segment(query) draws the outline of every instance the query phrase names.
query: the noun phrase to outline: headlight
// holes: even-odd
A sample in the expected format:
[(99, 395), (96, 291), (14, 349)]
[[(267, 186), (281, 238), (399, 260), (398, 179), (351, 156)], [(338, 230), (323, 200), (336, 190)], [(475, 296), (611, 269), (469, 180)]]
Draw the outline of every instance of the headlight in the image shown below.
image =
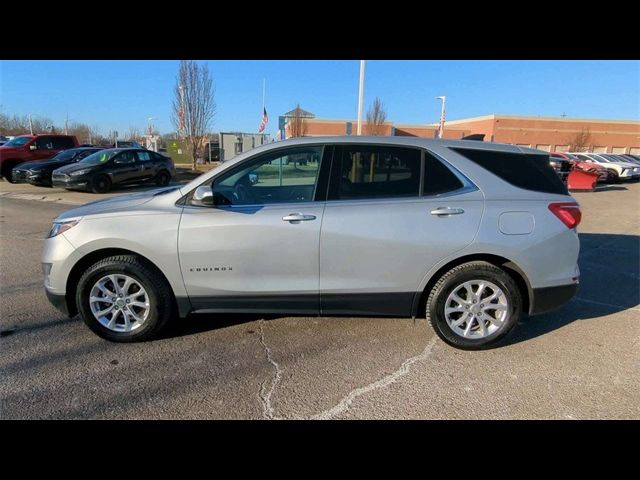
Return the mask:
[(56, 236), (68, 230), (78, 224), (80, 220), (71, 220), (73, 221), (59, 222), (54, 222), (47, 238), (51, 238)]
[(70, 176), (78, 176), (83, 175), (89, 172), (89, 169), (84, 169), (76, 171), (70, 173)]

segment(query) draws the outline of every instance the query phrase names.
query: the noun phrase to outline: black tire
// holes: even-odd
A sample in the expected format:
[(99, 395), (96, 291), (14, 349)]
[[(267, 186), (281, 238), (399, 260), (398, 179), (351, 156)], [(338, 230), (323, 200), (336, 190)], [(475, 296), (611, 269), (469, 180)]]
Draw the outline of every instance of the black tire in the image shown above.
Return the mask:
[(11, 183), (17, 183), (17, 182), (13, 180), (12, 173), (13, 168), (19, 164), (19, 162), (9, 160), (4, 162), (3, 163), (1, 173), (2, 177), (7, 181)]
[(608, 170), (609, 174), (608, 181), (609, 183), (618, 184), (620, 183), (619, 174), (614, 170)]
[[(477, 350), (490, 348), (505, 338), (513, 329), (521, 317), (522, 303), (521, 294), (517, 285), (511, 276), (502, 269), (484, 261), (472, 261), (458, 266), (445, 273), (436, 283), (429, 294), (426, 304), (426, 317), (437, 334), (442, 340), (454, 347), (466, 350)], [(487, 280), (493, 283), (502, 290), (506, 297), (509, 307), (505, 320), (497, 330), (484, 338), (473, 339), (464, 337), (455, 333), (446, 320), (444, 311), (446, 300), (453, 290), (465, 282), (474, 280)]]
[[(119, 255), (106, 258), (97, 262), (87, 269), (79, 280), (75, 298), (78, 311), (85, 324), (97, 335), (109, 341), (126, 343), (150, 340), (157, 337), (166, 327), (176, 312), (175, 298), (169, 285), (160, 273), (153, 267), (142, 261), (135, 255)], [(91, 290), (97, 281), (108, 274), (125, 274), (143, 286), (148, 296), (150, 308), (148, 317), (138, 329), (128, 332), (116, 332), (102, 325), (93, 315), (89, 301)]]
[(171, 181), (171, 176), (169, 172), (166, 171), (162, 171), (157, 174), (155, 181), (158, 186), (168, 186)]
[(111, 181), (109, 177), (105, 175), (99, 175), (93, 179), (91, 183), (91, 190), (95, 193), (106, 193), (110, 191), (112, 185)]

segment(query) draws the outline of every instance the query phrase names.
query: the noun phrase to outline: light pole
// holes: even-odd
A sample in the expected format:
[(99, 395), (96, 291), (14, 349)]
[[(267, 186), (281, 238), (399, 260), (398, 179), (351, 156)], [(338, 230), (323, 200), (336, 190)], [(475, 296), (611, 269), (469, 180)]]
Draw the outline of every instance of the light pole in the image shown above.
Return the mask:
[(33, 129), (32, 116), (33, 115), (29, 114), (29, 120), (30, 134), (33, 135)]
[(443, 138), (443, 134), (445, 121), (445, 112), (446, 96), (445, 96), (434, 97), (442, 101), (441, 113), (440, 122), (438, 133), (438, 138)]
[(361, 135), (362, 129), (362, 112), (363, 104), (364, 84), (365, 64), (365, 60), (361, 60), (360, 63), (359, 93), (358, 108), (357, 133), (358, 136)]

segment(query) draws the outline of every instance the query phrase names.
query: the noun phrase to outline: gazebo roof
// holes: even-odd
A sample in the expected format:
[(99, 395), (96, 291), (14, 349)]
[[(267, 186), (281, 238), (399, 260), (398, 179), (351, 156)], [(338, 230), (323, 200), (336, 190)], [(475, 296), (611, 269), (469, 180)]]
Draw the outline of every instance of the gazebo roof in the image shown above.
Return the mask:
[(315, 115), (312, 113), (307, 111), (300, 108), (296, 108), (284, 114), (284, 117), (293, 117), (296, 115), (296, 111), (298, 111), (298, 115), (303, 118), (315, 118)]

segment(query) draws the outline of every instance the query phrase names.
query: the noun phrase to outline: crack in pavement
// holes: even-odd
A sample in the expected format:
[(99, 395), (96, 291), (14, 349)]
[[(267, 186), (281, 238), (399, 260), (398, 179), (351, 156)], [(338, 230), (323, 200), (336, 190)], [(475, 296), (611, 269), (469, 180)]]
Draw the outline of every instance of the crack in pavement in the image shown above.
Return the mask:
[(263, 406), (263, 418), (268, 420), (277, 419), (282, 419), (279, 417), (275, 417), (273, 408), (271, 405), (271, 397), (281, 378), (281, 371), (278, 363), (273, 360), (271, 356), (271, 351), (264, 341), (264, 331), (263, 327), (264, 323), (264, 319), (259, 320), (260, 330), (260, 341), (265, 351), (266, 357), (270, 364), (274, 367), (275, 373), (274, 377), (271, 380), (269, 389), (266, 392), (266, 380), (261, 383), (260, 388), (259, 396)]
[(372, 391), (384, 388), (396, 382), (410, 371), (410, 367), (415, 363), (427, 359), (430, 355), (438, 337), (434, 336), (431, 341), (430, 340), (421, 353), (406, 360), (402, 364), (397, 370), (381, 379), (366, 386), (357, 388), (353, 390), (346, 396), (335, 406), (311, 417), (311, 419), (318, 420), (328, 420), (347, 411), (356, 398)]

